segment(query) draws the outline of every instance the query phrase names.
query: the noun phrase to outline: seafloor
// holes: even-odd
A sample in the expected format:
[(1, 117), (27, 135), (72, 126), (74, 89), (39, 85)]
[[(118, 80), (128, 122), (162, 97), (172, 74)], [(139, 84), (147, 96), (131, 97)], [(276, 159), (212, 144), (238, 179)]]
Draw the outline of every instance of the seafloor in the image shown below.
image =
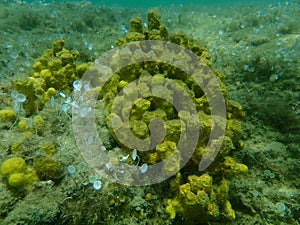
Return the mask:
[[(242, 121), (243, 132), (242, 136), (243, 148), (234, 154), (235, 160), (248, 166), (249, 170), (247, 175), (233, 177), (230, 181), (228, 198), (236, 215), (235, 220), (213, 221), (206, 224), (300, 224), (300, 57), (300, 1), (282, 1), (281, 3), (229, 5), (209, 8), (205, 6), (192, 7), (174, 6), (159, 9), (163, 22), (171, 31), (181, 30), (191, 37), (198, 43), (207, 47), (212, 57), (213, 66), (224, 74), (228, 98), (241, 104), (246, 115)], [(128, 187), (108, 184), (100, 190), (95, 190), (88, 180), (96, 173), (85, 164), (76, 145), (72, 129), (71, 115), (59, 110), (48, 109), (42, 113), (43, 118), (52, 124), (43, 135), (34, 136), (25, 140), (16, 124), (0, 121), (0, 163), (4, 162), (7, 158), (22, 155), (29, 165), (33, 158), (42, 153), (38, 146), (42, 143), (54, 143), (55, 149), (51, 157), (62, 165), (65, 171), (58, 181), (40, 181), (24, 193), (8, 186), (6, 179), (0, 177), (0, 224), (182, 224), (179, 215), (172, 221), (165, 211), (165, 184), (142, 187)], [(0, 2), (0, 109), (13, 107), (12, 93), (14, 81), (24, 79), (32, 73), (32, 65), (56, 39), (65, 39), (65, 48), (79, 50), (82, 62), (92, 61), (102, 53), (114, 47), (116, 38), (124, 37), (130, 18), (137, 15), (146, 21), (146, 9), (111, 8), (103, 6), (94, 6), (88, 2), (80, 3), (59, 3), (51, 4), (14, 2), (16, 3)], [(75, 174), (65, 169), (71, 165), (76, 168)]]

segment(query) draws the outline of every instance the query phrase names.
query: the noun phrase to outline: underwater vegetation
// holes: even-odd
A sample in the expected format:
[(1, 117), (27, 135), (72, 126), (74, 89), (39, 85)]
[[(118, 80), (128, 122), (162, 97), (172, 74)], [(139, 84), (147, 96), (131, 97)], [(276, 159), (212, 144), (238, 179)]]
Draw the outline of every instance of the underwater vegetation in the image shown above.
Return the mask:
[[(16, 3), (17, 17), (12, 16), (14, 11), (5, 5), (0, 10), (1, 27), (0, 64), (0, 139), (0, 224), (215, 224), (298, 224), (300, 219), (299, 202), (299, 129), (299, 67), (296, 60), (299, 47), (299, 25), (287, 14), (297, 15), (297, 4), (270, 5), (261, 9), (256, 6), (240, 9), (243, 15), (233, 10), (222, 12), (218, 8), (206, 13), (201, 9), (190, 9), (171, 7), (167, 10), (149, 10), (146, 14), (141, 10), (117, 10), (85, 3), (48, 4), (32, 9), (25, 3)], [(171, 42), (187, 48), (199, 57), (211, 70), (220, 84), (226, 107), (226, 133), (219, 152), (212, 164), (203, 172), (197, 170), (211, 131), (217, 124), (212, 123), (211, 108), (203, 91), (186, 73), (171, 65), (155, 62), (136, 63), (120, 69), (101, 89), (95, 107), (97, 132), (103, 143), (102, 149), (114, 158), (106, 165), (114, 177), (123, 175), (114, 171), (114, 167), (122, 163), (139, 166), (141, 173), (147, 173), (148, 167), (164, 161), (170, 154), (174, 156), (172, 163), (163, 163), (162, 170), (166, 173), (174, 172), (174, 176), (160, 183), (142, 187), (132, 187), (114, 183), (98, 174), (82, 157), (75, 142), (72, 127), (71, 110), (75, 103), (75, 92), (84, 73), (98, 56), (107, 49), (144, 40), (154, 40)], [(177, 144), (186, 123), (193, 124), (193, 118), (173, 106), (168, 101), (155, 97), (143, 97), (151, 85), (160, 85), (162, 91), (169, 86), (164, 80), (171, 80), (186, 91), (196, 106), (200, 129), (200, 136), (193, 156), (180, 171), (182, 156)], [(163, 122), (166, 133), (161, 142), (149, 151), (142, 151), (128, 147), (119, 140), (112, 123), (114, 117), (119, 122), (120, 134), (126, 141), (127, 133), (123, 131), (126, 112), (119, 106), (137, 94), (139, 98), (130, 110), (130, 129), (136, 137), (143, 140), (150, 137), (151, 120), (158, 118)], [(31, 43), (27, 39), (44, 34), (41, 45)], [(20, 37), (14, 42), (9, 42), (3, 38), (19, 32)], [(136, 80), (144, 80), (136, 83), (138, 88), (133, 90), (130, 83)], [(118, 66), (118, 60), (112, 60), (111, 65)], [(79, 13), (76, 19), (72, 19), (75, 10)], [(120, 116), (114, 115), (115, 110), (123, 112)], [(169, 93), (180, 101), (180, 95)]]

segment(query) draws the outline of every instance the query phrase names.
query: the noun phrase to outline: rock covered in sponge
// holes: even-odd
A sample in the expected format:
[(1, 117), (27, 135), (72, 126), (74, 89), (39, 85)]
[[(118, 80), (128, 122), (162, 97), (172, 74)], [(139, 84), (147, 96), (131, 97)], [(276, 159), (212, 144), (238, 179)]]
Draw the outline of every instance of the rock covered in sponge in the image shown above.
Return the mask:
[(29, 189), (31, 188), (33, 183), (37, 181), (39, 181), (39, 179), (35, 171), (27, 167), (26, 163), (24, 159), (19, 157), (13, 157), (15, 158), (10, 158), (3, 162), (1, 166), (1, 171), (0, 171), (2, 176), (7, 179), (8, 183), (9, 186), (18, 190), (24, 190)]
[[(165, 134), (162, 140), (149, 151), (145, 152), (141, 151), (139, 155), (141, 163), (152, 165), (163, 161), (161, 170), (162, 174), (177, 174), (170, 184), (173, 198), (167, 200), (166, 211), (173, 220), (178, 214), (181, 223), (192, 224), (206, 223), (226, 218), (231, 221), (236, 217), (228, 198), (229, 183), (224, 179), (247, 173), (248, 169), (246, 165), (235, 162), (233, 158), (229, 157), (233, 152), (241, 149), (243, 145), (241, 139), (242, 134), (241, 123), (237, 120), (244, 117), (242, 107), (237, 103), (228, 100), (228, 96), (225, 86), (222, 82), (224, 78), (223, 74), (213, 69), (209, 54), (206, 48), (196, 43), (183, 32), (168, 33), (167, 28), (161, 24), (160, 15), (156, 10), (149, 10), (148, 15), (148, 27), (143, 28), (141, 20), (137, 18), (131, 20), (130, 29), (125, 38), (117, 40), (117, 47), (133, 41), (142, 40), (164, 40), (185, 47), (185, 51), (174, 53), (174, 60), (181, 62), (175, 55), (187, 54), (187, 49), (196, 54), (207, 67), (199, 73), (199, 77), (209, 83), (211, 74), (220, 82), (209, 85), (207, 91), (213, 93), (217, 87), (222, 93), (227, 111), (223, 119), (212, 115), (212, 107), (205, 92), (194, 79), (198, 76), (190, 76), (185, 72), (180, 70), (174, 66), (152, 61), (146, 61), (142, 63), (135, 63), (120, 70), (103, 86), (99, 98), (105, 100), (105, 109), (107, 109), (106, 124), (112, 136), (126, 154), (133, 151), (122, 143), (132, 143), (133, 139), (128, 135), (127, 122), (129, 121), (130, 132), (137, 138), (144, 139), (151, 137), (151, 139), (157, 141), (156, 136), (160, 137), (164, 130)], [(185, 165), (182, 179), (178, 176), (183, 154), (179, 152), (176, 146), (187, 131), (188, 126), (192, 129), (200, 132), (196, 148), (190, 161)], [(197, 168), (203, 157), (213, 158), (214, 162), (208, 167), (205, 174), (199, 175)], [(224, 136), (210, 140), (212, 129), (221, 128), (226, 119), (227, 121)], [(151, 123), (155, 118), (163, 123), (162, 129), (156, 129), (156, 132), (149, 132)], [(115, 69), (121, 65), (119, 54), (114, 54), (111, 61), (111, 68)], [(128, 60), (132, 57), (134, 50), (128, 49), (123, 59)], [(191, 115), (189, 111), (191, 105), (195, 106), (196, 112)], [(140, 44), (143, 50), (152, 49), (146, 44)], [(176, 108), (172, 103), (181, 103), (181, 111)], [(213, 157), (215, 147), (219, 150), (218, 155)], [(116, 137), (115, 130), (120, 130), (119, 135), (120, 139)], [(188, 176), (188, 171), (192, 171), (196, 174)], [(192, 99), (192, 105), (186, 98)], [(145, 146), (139, 146), (141, 150)], [(210, 141), (210, 146), (206, 145)]]
[[(178, 214), (182, 215), (188, 224), (199, 224), (199, 218), (204, 223), (209, 221), (213, 218), (218, 218), (220, 214), (224, 215), (227, 219), (231, 220), (235, 219), (235, 213), (231, 206), (231, 203), (227, 200), (228, 196), (229, 187), (227, 182), (224, 178), (217, 186), (213, 181), (212, 177), (207, 174), (202, 174), (201, 176), (191, 175), (187, 178), (188, 182), (183, 184), (179, 185), (175, 198), (171, 199), (168, 199), (167, 203), (166, 212), (174, 219)], [(175, 182), (178, 183), (178, 180)]]
[(48, 158), (44, 158), (38, 157), (40, 158), (35, 158), (33, 161), (33, 166), (34, 168), (41, 180), (55, 180), (53, 181), (59, 180), (62, 176), (62, 172), (63, 170), (61, 165), (57, 162), (52, 159)]
[(43, 55), (34, 63), (32, 67), (34, 71), (32, 75), (25, 80), (20, 80), (15, 82), (15, 90), (21, 93), (24, 93), (28, 100), (22, 105), (27, 115), (31, 115), (37, 111), (41, 110), (49, 99), (56, 94), (56, 90), (64, 91), (66, 93), (70, 93), (72, 90), (72, 84), (74, 80), (80, 79), (83, 74), (87, 68), (91, 64), (85, 63), (79, 65), (76, 61), (79, 55), (79, 52), (70, 50), (64, 48), (64, 40), (57, 40), (52, 43), (52, 48), (45, 50)]

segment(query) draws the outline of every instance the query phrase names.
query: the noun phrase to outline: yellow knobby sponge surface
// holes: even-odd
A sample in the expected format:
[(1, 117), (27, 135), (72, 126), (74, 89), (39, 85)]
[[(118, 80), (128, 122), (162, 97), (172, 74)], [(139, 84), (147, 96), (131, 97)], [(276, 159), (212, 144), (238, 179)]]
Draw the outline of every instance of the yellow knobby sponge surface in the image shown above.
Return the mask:
[(15, 113), (13, 109), (3, 109), (1, 110), (0, 111), (0, 121), (3, 120), (8, 120), (13, 121), (15, 118)]
[(9, 186), (16, 188), (21, 188), (25, 186), (26, 181), (26, 177), (24, 173), (15, 173), (11, 175), (10, 174), (8, 181)]
[(6, 178), (13, 174), (17, 173), (21, 173), (25, 171), (27, 167), (26, 168), (26, 163), (24, 159), (19, 157), (14, 157), (16, 158), (10, 158), (5, 161), (1, 166), (1, 171), (0, 171), (2, 176)]

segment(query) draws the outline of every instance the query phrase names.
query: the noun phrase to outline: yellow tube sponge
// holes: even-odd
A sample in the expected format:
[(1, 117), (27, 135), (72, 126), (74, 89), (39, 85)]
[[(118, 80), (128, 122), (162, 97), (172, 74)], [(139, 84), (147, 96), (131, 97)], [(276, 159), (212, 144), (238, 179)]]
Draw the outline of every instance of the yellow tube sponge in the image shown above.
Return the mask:
[(136, 17), (130, 20), (130, 32), (135, 32), (142, 33), (143, 31), (143, 23), (141, 19), (142, 18)]
[(203, 190), (207, 192), (208, 194), (211, 191), (212, 187), (212, 177), (207, 174), (204, 174), (200, 176), (192, 175), (191, 174), (188, 178), (188, 181), (191, 185), (191, 189), (193, 192), (197, 192), (199, 190)]
[(175, 151), (177, 150), (177, 148), (176, 143), (170, 141), (166, 141), (156, 146), (156, 152), (157, 152), (159, 157), (161, 158), (159, 159), (165, 159), (171, 154)]
[(58, 41), (54, 41), (52, 44), (52, 52), (55, 57), (57, 53), (63, 50), (64, 42), (65, 44), (64, 40), (56, 40)]
[(212, 202), (208, 204), (207, 209), (209, 215), (213, 218), (218, 218), (220, 213), (219, 210), (219, 208), (217, 204), (213, 202)]
[(223, 211), (226, 218), (230, 220), (234, 220), (236, 217), (235, 213), (231, 206), (231, 203), (227, 200), (224, 205), (224, 207)]
[(173, 199), (167, 201), (166, 211), (170, 216), (173, 220), (177, 214), (181, 214), (184, 218), (185, 220), (189, 221), (189, 224), (197, 224), (196, 221), (199, 221), (200, 217), (204, 221), (208, 220), (207, 219), (207, 208), (210, 202), (209, 195), (203, 190), (197, 190), (196, 192), (192, 192), (190, 183), (186, 183), (179, 186), (179, 190), (177, 196)]
[(132, 107), (131, 114), (132, 118), (137, 119), (141, 119), (144, 113), (150, 108), (151, 104), (152, 103), (148, 100), (146, 99), (138, 99), (135, 103), (133, 109)]
[(225, 169), (224, 170), (225, 175), (230, 177), (231, 176), (239, 174), (244, 174), (248, 172), (248, 167), (245, 165), (240, 163), (236, 163), (232, 157), (226, 156), (224, 162)]
[(154, 29), (159, 30), (160, 24), (161, 26), (160, 16), (159, 12), (156, 10), (149, 10), (148, 13), (147, 18), (148, 16), (148, 26), (150, 30)]
[(179, 212), (183, 210), (179, 202), (175, 199), (168, 199), (167, 204), (166, 211), (170, 216), (171, 219), (174, 219), (176, 216), (176, 212)]
[(226, 180), (224, 178), (221, 182), (221, 184), (217, 187), (215, 191), (216, 195), (216, 199), (220, 202), (224, 202), (227, 201), (228, 194), (229, 188), (229, 186)]

